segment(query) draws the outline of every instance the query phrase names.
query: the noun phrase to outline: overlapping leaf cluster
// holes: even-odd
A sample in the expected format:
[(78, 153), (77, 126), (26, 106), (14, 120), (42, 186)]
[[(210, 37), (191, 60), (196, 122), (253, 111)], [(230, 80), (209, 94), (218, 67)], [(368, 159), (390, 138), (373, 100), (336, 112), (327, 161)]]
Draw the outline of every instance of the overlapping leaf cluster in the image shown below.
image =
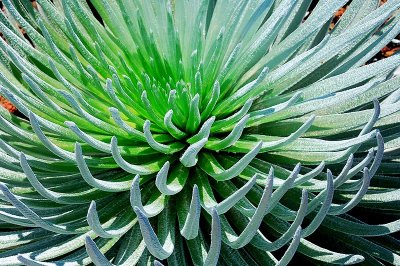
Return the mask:
[[(372, 265), (381, 265), (381, 261), (400, 265), (399, 241), (389, 235), (400, 230), (399, 209), (400, 182), (395, 177), (399, 167), (400, 78), (392, 75), (400, 63), (400, 54), (366, 65), (372, 57), (400, 32), (400, 1), (392, 0), (378, 8), (378, 0), (354, 0), (333, 30), (329, 30), (332, 14), (349, 1), (343, 0), (321, 0), (308, 16), (311, 0), (178, 0), (174, 1), (108, 0), (37, 0), (37, 9), (27, 0), (2, 0), (6, 12), (0, 12), (1, 50), (0, 93), (17, 107), (27, 118), (19, 118), (0, 107), (0, 265), (136, 265), (155, 264), (184, 265), (286, 265), (293, 259), (305, 258), (313, 263), (351, 264), (363, 261)], [(378, 225), (370, 225), (359, 219), (357, 209), (379, 216)], [(17, 25), (24, 29), (29, 39), (22, 35)]]

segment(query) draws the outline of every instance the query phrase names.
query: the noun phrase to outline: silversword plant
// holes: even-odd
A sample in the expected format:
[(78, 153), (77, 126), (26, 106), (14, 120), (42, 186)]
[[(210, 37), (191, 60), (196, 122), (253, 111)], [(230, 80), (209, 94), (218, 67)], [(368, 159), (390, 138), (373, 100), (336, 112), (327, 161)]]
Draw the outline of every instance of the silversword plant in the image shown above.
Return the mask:
[(400, 54), (373, 63), (369, 60), (400, 33), (400, 0), (390, 0), (380, 6), (378, 0), (353, 0), (334, 28), (330, 28), (332, 17), (349, 0), (321, 0), (311, 9), (311, 0), (55, 0), (38, 0), (34, 7), (29, 0), (3, 0), (4, 12), (0, 12), (0, 60), (0, 94), (16, 106), (23, 116), (17, 116), (0, 107), (0, 265), (126, 265), (285, 265), (305, 260), (309, 264), (353, 264), (365, 261), (366, 265), (400, 264), (399, 241), (391, 234), (400, 230), (400, 182), (398, 178), (400, 141), (400, 78), (393, 74), (400, 65)]

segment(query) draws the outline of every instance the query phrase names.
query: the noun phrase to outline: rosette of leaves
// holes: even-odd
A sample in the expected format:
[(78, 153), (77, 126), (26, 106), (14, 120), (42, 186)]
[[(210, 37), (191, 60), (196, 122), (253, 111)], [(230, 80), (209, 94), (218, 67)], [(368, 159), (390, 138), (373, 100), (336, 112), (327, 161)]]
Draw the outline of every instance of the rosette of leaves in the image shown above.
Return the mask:
[[(399, 160), (400, 78), (392, 74), (400, 64), (400, 54), (369, 64), (365, 64), (400, 32), (399, 0), (391, 0), (378, 8), (378, 0), (354, 0), (332, 31), (329, 27), (334, 12), (349, 1), (343, 0), (320, 0), (308, 16), (311, 0), (179, 0), (173, 1), (107, 0), (38, 0), (34, 9), (28, 0), (2, 0), (6, 11), (0, 13), (1, 49), (0, 92), (26, 117), (20, 118), (0, 108), (0, 228), (0, 265), (149, 265), (283, 265), (304, 260), (314, 264), (352, 264), (364, 261), (367, 265), (400, 264), (399, 242), (392, 234), (399, 230)], [(29, 38), (21, 34), (17, 25), (23, 28)]]

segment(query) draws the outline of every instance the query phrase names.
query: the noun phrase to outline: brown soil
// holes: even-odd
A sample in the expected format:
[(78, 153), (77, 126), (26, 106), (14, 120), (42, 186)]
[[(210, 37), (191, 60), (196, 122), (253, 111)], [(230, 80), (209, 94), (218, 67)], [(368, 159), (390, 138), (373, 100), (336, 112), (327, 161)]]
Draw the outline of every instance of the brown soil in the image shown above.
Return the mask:
[(0, 105), (1, 105), (9, 111), (13, 113), (14, 112), (17, 110), (15, 106), (12, 105), (9, 101), (4, 98), (5, 97), (0, 96)]

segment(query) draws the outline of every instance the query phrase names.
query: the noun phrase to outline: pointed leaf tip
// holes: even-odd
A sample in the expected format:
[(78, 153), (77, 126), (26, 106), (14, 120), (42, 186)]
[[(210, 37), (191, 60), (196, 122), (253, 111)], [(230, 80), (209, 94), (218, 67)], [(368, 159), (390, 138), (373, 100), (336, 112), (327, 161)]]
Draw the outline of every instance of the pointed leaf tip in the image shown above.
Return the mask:
[(105, 256), (101, 252), (94, 241), (88, 236), (86, 236), (85, 239), (85, 247), (88, 254), (93, 263), (97, 266), (113, 266)]
[(192, 196), (189, 211), (186, 218), (185, 222), (181, 231), (181, 235), (185, 238), (189, 240), (197, 237), (199, 230), (199, 225), (201, 210), (201, 206), (199, 192), (198, 186), (195, 184), (193, 188)]
[(134, 210), (135, 214), (136, 213), (138, 220), (141, 232), (147, 248), (150, 253), (155, 257), (161, 260), (163, 260), (167, 258), (171, 255), (173, 250), (166, 250), (161, 244), (150, 223), (147, 216), (137, 207), (135, 205)]
[(210, 248), (206, 258), (204, 262), (204, 265), (216, 266), (217, 265), (220, 254), (221, 248), (222, 235), (221, 230), (220, 218), (215, 208), (213, 208), (211, 212), (212, 219), (211, 240)]
[(175, 194), (173, 190), (172, 192), (168, 187), (167, 184), (168, 174), (170, 166), (170, 165), (169, 161), (165, 162), (165, 163), (157, 174), (156, 176), (156, 180), (155, 182), (156, 186), (161, 193), (167, 195), (171, 195)]
[(198, 160), (197, 157), (197, 155), (204, 146), (208, 140), (208, 138), (204, 138), (195, 143), (190, 145), (183, 154), (180, 159), (181, 163), (185, 166), (188, 167), (192, 167), (196, 165)]

